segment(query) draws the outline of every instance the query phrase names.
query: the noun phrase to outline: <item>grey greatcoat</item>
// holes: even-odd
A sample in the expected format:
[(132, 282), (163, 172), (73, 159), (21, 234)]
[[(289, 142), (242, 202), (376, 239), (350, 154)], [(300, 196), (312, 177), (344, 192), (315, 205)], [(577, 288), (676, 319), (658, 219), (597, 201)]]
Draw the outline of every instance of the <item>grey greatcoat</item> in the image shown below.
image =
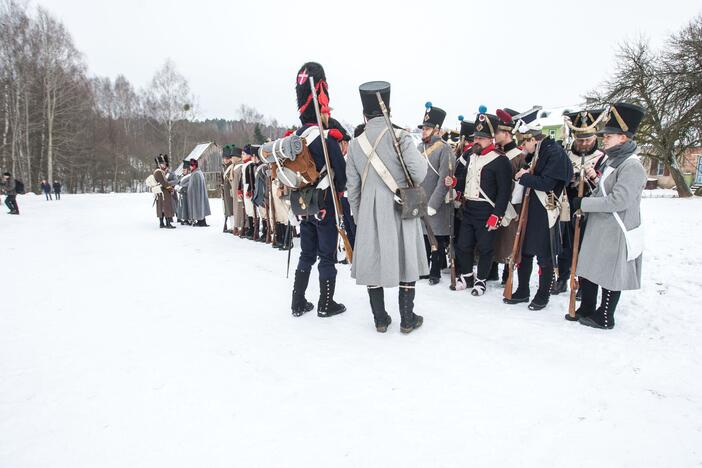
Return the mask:
[(231, 176), (231, 172), (233, 169), (233, 164), (229, 163), (224, 167), (223, 176), (223, 182), (222, 199), (224, 207), (224, 214), (226, 217), (233, 216), (234, 210), (234, 201), (232, 193)]
[(191, 219), (196, 220), (202, 220), (211, 214), (204, 174), (199, 169), (192, 172), (187, 192), (188, 204)]
[[(171, 186), (175, 187), (178, 183), (178, 178), (175, 173), (169, 168), (166, 175), (166, 179)], [(177, 193), (174, 189), (171, 193), (173, 211), (177, 216), (179, 212), (179, 202)]]
[[(448, 189), (443, 180), (448, 176), (449, 158), (455, 158), (449, 146), (438, 136), (432, 136), (429, 144), (420, 143), (418, 149), (423, 158), (426, 158), (428, 165), (426, 175), (421, 185), (427, 196), (428, 202), (428, 206), (436, 211), (436, 214), (427, 218), (435, 236), (449, 236), (449, 218), (451, 206), (446, 201), (446, 197)], [(430, 148), (439, 141), (440, 143), (436, 148), (429, 153)]]
[[(362, 189), (362, 179), (368, 160), (357, 140), (352, 140), (348, 151), (346, 169), (348, 197), (353, 217), (357, 226), (353, 264), (351, 273), (357, 284), (386, 287), (396, 287), (401, 282), (413, 282), (429, 272), (422, 232), (421, 222), (419, 218), (403, 220), (395, 206), (393, 194), (374, 169), (370, 166)], [(418, 151), (410, 135), (403, 131), (400, 141), (403, 154), (408, 170), (415, 184), (424, 179), (428, 166)], [(386, 133), (379, 142), (376, 152), (400, 187), (407, 187), (405, 176), (393, 146), (390, 133)], [(365, 132), (372, 146), (386, 125), (382, 116), (366, 122)]]
[(603, 196), (600, 184), (590, 196), (582, 200), (581, 209), (587, 216), (587, 224), (577, 266), (577, 274), (604, 288), (615, 291), (640, 289), (641, 281), (642, 255), (632, 261), (627, 261), (626, 239), (612, 212), (617, 211), (628, 231), (641, 225), (640, 209), (641, 197), (647, 178), (645, 170), (637, 158), (631, 158), (621, 163), (604, 181), (607, 197)]
[(192, 175), (188, 174), (181, 177), (179, 183), (180, 188), (179, 191), (180, 196), (179, 205), (178, 218), (184, 221), (188, 221), (192, 220), (191, 216), (190, 216), (187, 198), (187, 189)]

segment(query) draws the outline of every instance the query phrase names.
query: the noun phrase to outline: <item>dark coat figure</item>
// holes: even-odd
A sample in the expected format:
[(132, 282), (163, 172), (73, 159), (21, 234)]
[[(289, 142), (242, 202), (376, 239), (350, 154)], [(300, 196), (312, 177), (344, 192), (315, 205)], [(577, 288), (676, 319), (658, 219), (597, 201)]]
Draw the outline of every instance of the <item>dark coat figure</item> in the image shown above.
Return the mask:
[(57, 181), (54, 181), (53, 184), (53, 189), (55, 197), (56, 200), (60, 200), (60, 198), (62, 187), (61, 183)]
[(10, 210), (9, 214), (19, 215), (19, 211), (18, 206), (16, 200), (17, 191), (16, 190), (16, 182), (9, 172), (3, 174), (1, 188), (6, 197), (5, 200), (5, 204), (8, 208)]
[(505, 299), (506, 303), (513, 304), (529, 302), (530, 296), (529, 281), (533, 267), (533, 260), (536, 256), (540, 267), (539, 288), (528, 308), (535, 310), (543, 309), (548, 303), (554, 275), (554, 265), (553, 258), (560, 253), (559, 220), (560, 213), (558, 203), (565, 186), (572, 178), (572, 167), (563, 148), (549, 136), (537, 142), (535, 153), (526, 155), (526, 160), (534, 169), (529, 173), (525, 173), (519, 178), (518, 183), (531, 191), (528, 208), (528, 220), (524, 235), (521, 260), (518, 271), (518, 287), (511, 299)]
[[(314, 306), (305, 299), (305, 295), (312, 267), (319, 258), (320, 297), (318, 303), (318, 316), (325, 317), (336, 315), (345, 311), (345, 306), (334, 301), (336, 278), (336, 254), (338, 242), (338, 234), (335, 218), (335, 208), (331, 188), (324, 189), (321, 210), (317, 216), (303, 218), (300, 224), (300, 237), (301, 251), (295, 275), (291, 307), (293, 316), (299, 316), (311, 310)], [(324, 70), (320, 64), (313, 62), (308, 62), (301, 67), (296, 76), (296, 89), (298, 109), (302, 126), (297, 132), (298, 135), (307, 135), (308, 146), (317, 168), (321, 172), (326, 165), (321, 138), (325, 138), (328, 154), (334, 175), (335, 188), (339, 192), (344, 192), (346, 184), (346, 164), (338, 142), (335, 138), (325, 135), (319, 135), (317, 128), (317, 112), (328, 118), (331, 110), (329, 106), (329, 91)], [(316, 110), (309, 77), (314, 78), (314, 90), (320, 107)], [(327, 176), (325, 171), (322, 177)]]
[(51, 189), (51, 185), (46, 181), (42, 181), (40, 187), (42, 191), (45, 195), (45, 197), (47, 201), (52, 200)]

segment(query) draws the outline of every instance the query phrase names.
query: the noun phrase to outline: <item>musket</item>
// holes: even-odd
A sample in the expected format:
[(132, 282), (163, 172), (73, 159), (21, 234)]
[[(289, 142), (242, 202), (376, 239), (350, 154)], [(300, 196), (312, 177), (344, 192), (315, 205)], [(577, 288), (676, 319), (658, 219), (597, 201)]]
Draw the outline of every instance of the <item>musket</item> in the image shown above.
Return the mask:
[(343, 218), (340, 214), (341, 210), (341, 206), (339, 202), (338, 195), (334, 183), (334, 174), (326, 143), (326, 138), (324, 133), (324, 129), (322, 121), (314, 82), (314, 78), (310, 75), (309, 81), (314, 104), (315, 112), (320, 135), (320, 139), (326, 164), (328, 178), (333, 200), (336, 226), (340, 237), (342, 240), (348, 264), (352, 263), (353, 252), (350, 242), (344, 228)]
[(267, 186), (269, 194), (269, 233), (271, 244), (274, 245), (277, 241), (277, 230), (271, 228), (276, 225), (276, 217), (274, 200), (272, 180), (272, 172), (267, 178)]
[[(449, 256), (450, 278), (450, 286), (453, 291), (456, 287), (455, 244), (454, 225), (455, 221), (454, 190), (451, 186), (449, 194)], [(448, 175), (453, 180), (455, 172), (455, 167), (453, 157), (452, 155), (449, 159), (448, 168), (449, 172)], [(464, 143), (464, 136), (461, 136), (457, 146), (456, 155), (462, 151)]]
[(288, 249), (287, 260), (286, 279), (290, 278), (289, 277), (289, 272), (291, 259), (291, 255), (293, 244), (292, 239), (290, 239), (290, 244), (289, 249), (287, 244), (291, 234), (291, 223), (288, 219), (288, 223), (286, 228), (285, 235), (283, 242), (284, 242), (284, 247)]
[[(511, 299), (512, 297), (514, 270), (516, 265), (521, 262), (522, 249), (523, 243), (524, 233), (526, 229), (528, 218), (528, 209), (531, 191), (530, 187), (526, 187), (519, 218), (518, 227), (513, 245), (512, 253), (511, 254), (508, 265), (508, 275), (503, 294), (504, 299)], [(536, 157), (532, 162), (530, 173), (532, 172), (536, 162)]]
[[(380, 93), (381, 92), (376, 92), (376, 96), (380, 107), (393, 144), (393, 147), (398, 158), (404, 173), (409, 188), (414, 188), (415, 184), (409, 172), (403, 157), (399, 140), (395, 132), (389, 116), (389, 113)], [(437, 240), (429, 223), (426, 215), (422, 215), (421, 219), (424, 224), (429, 242), (431, 251), (434, 252), (438, 250)]]
[[(568, 313), (571, 318), (575, 319), (576, 313), (576, 300), (577, 290), (579, 287), (579, 282), (576, 273), (580, 247), (580, 241), (582, 226), (582, 212), (579, 208), (575, 215), (575, 225), (573, 249), (571, 264), (570, 279), (570, 292)], [(581, 157), (580, 178), (578, 186), (578, 197), (582, 199), (584, 195), (585, 173), (585, 157), (583, 153)]]

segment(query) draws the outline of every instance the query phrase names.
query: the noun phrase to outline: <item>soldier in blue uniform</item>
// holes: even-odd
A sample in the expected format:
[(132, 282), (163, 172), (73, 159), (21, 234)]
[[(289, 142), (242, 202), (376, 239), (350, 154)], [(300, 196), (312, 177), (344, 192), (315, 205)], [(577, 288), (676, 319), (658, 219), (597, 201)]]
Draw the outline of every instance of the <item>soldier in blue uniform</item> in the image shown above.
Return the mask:
[[(320, 317), (330, 317), (346, 311), (345, 306), (334, 301), (334, 297), (337, 271), (335, 266), (338, 241), (338, 232), (335, 223), (335, 208), (331, 188), (327, 186), (324, 190), (320, 211), (316, 216), (303, 217), (300, 224), (300, 236), (301, 252), (295, 274), (291, 308), (293, 316), (300, 316), (314, 308), (313, 304), (306, 300), (305, 295), (313, 266), (319, 258), (318, 266), (320, 295), (316, 313)], [(320, 181), (326, 178), (326, 165), (321, 138), (325, 138), (334, 177), (334, 186), (337, 191), (344, 192), (346, 183), (346, 164), (339, 144), (336, 139), (325, 134), (319, 135), (313, 97), (311, 91), (309, 77), (313, 77), (323, 125), (327, 126), (330, 115), (328, 86), (324, 70), (320, 64), (313, 62), (307, 62), (301, 67), (296, 76), (296, 89), (298, 109), (302, 126), (296, 133), (306, 139), (311, 154), (320, 173)]]
[(548, 304), (554, 275), (554, 259), (560, 252), (559, 222), (560, 214), (560, 206), (558, 202), (565, 187), (572, 179), (573, 169), (563, 148), (553, 139), (544, 135), (541, 131), (540, 124), (534, 122), (522, 125), (519, 130), (523, 137), (523, 144), (527, 154), (526, 160), (531, 166), (531, 170), (521, 169), (514, 175), (517, 183), (531, 190), (528, 208), (528, 220), (524, 234), (521, 259), (518, 270), (518, 287), (510, 299), (503, 299), (508, 304), (528, 303), (530, 298), (529, 282), (533, 268), (533, 260), (536, 256), (540, 270), (538, 291), (529, 305), (529, 310), (541, 310)]

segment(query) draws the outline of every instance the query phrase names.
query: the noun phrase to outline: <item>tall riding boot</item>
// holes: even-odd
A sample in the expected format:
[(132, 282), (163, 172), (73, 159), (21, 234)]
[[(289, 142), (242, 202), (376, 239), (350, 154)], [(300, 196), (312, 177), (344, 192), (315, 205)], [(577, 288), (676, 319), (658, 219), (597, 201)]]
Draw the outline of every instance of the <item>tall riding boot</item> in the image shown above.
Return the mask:
[(517, 272), (518, 280), (518, 285), (517, 290), (513, 292), (512, 299), (503, 299), (503, 303), (512, 304), (525, 303), (529, 301), (530, 295), (530, 290), (529, 283), (533, 267), (533, 256), (523, 256)]
[(570, 276), (570, 259), (560, 257), (559, 255), (558, 260), (559, 272), (558, 277), (551, 289), (551, 295), (557, 295), (566, 292), (568, 288)]
[(374, 321), (377, 332), (383, 333), (387, 332), (387, 328), (391, 322), (391, 318), (387, 313), (385, 309), (384, 298), (384, 289), (381, 287), (370, 287), (369, 285), (368, 290), (372, 312), (374, 317)]
[(172, 218), (166, 218), (166, 223), (165, 228), (170, 229), (174, 229), (177, 228), (173, 225), (172, 224)]
[(502, 271), (501, 284), (501, 285), (505, 285), (509, 276), (509, 263), (505, 263)]
[(551, 289), (553, 285), (554, 273), (554, 269), (551, 265), (550, 267), (541, 267), (541, 273), (539, 277), (539, 287), (534, 298), (528, 307), (531, 310), (540, 310), (546, 307), (549, 301)]
[(342, 304), (334, 302), (334, 297), (336, 278), (330, 278), (324, 280), (320, 279), (320, 295), (318, 303), (317, 312), (318, 317), (330, 317), (344, 312), (347, 308)]
[(281, 232), (281, 224), (279, 223), (275, 223), (275, 238), (273, 244), (273, 248), (280, 249), (282, 245), (283, 235)]
[(495, 262), (493, 262), (491, 268), (487, 277), (487, 281), (496, 281), (500, 279), (499, 274), (499, 263)]
[(399, 295), (398, 299), (401, 318), (401, 332), (405, 334), (409, 333), (423, 324), (423, 317), (414, 313), (415, 283), (401, 283), (399, 289)]
[(259, 242), (265, 243), (267, 239), (267, 232), (268, 226), (265, 220), (262, 224), (261, 234), (257, 240)]
[(159, 218), (159, 227), (161, 228), (165, 228), (164, 219), (164, 217), (162, 216), (160, 217)]
[(577, 321), (582, 317), (588, 317), (595, 313), (598, 290), (598, 286), (585, 278), (579, 278), (579, 290), (582, 295), (581, 303), (575, 312), (575, 317), (571, 317), (569, 313), (565, 315), (565, 319), (569, 321)]
[(283, 229), (284, 234), (283, 237), (284, 238), (283, 245), (281, 249), (282, 250), (291, 250), (293, 246), (293, 230), (292, 226), (288, 227), (289, 226), (285, 226)]
[(248, 217), (248, 228), (247, 228), (245, 237), (248, 239), (253, 239), (254, 228), (253, 223), (254, 225), (254, 221), (252, 217)]
[(304, 272), (296, 269), (292, 297), (292, 301), (291, 308), (293, 316), (298, 317), (314, 309), (314, 305), (306, 300), (305, 293), (309, 282), (310, 272)]
[(602, 289), (602, 297), (600, 305), (594, 313), (589, 317), (580, 317), (579, 322), (583, 325), (589, 326), (594, 328), (607, 329), (612, 329), (615, 325), (614, 315), (621, 295), (621, 291), (613, 291), (603, 288)]

